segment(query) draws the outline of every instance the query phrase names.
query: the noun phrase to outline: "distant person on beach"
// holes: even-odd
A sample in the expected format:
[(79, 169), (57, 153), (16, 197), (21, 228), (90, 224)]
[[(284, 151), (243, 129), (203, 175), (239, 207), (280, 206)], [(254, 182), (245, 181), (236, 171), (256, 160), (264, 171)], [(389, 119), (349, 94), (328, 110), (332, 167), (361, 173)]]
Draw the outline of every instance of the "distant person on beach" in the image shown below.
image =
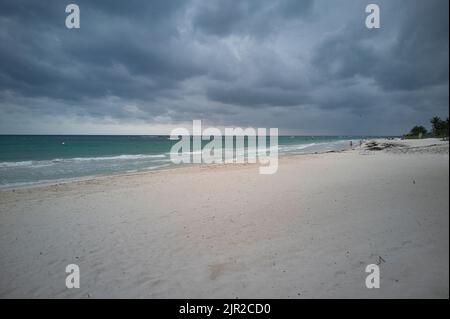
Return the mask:
[(351, 140), (350, 143), (349, 142), (350, 145), (351, 150), (353, 148), (353, 144)]

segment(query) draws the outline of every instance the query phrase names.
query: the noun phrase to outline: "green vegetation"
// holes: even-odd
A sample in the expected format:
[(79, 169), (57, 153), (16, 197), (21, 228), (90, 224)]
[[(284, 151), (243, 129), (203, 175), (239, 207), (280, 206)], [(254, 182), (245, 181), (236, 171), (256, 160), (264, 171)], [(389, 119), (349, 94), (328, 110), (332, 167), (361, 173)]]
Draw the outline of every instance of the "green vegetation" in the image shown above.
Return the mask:
[(449, 119), (443, 120), (436, 116), (430, 120), (432, 127), (432, 131), (428, 132), (426, 128), (422, 126), (414, 126), (409, 133), (404, 135), (404, 139), (410, 139), (423, 138), (434, 137), (448, 139), (449, 135)]
[(448, 117), (445, 121), (440, 119), (439, 117), (433, 117), (431, 120), (433, 136), (435, 137), (448, 138), (449, 136), (449, 119)]

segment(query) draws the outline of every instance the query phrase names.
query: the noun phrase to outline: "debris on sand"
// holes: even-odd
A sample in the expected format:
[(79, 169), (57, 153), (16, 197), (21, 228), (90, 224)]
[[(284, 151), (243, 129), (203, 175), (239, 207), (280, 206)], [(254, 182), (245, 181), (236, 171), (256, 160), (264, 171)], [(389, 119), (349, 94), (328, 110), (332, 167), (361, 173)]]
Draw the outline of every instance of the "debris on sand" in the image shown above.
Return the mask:
[(367, 142), (364, 146), (364, 149), (371, 151), (379, 151), (391, 148), (404, 147), (406, 146), (404, 145), (399, 143), (385, 142), (369, 141), (371, 142)]
[(385, 151), (390, 153), (401, 154), (411, 154), (415, 153), (426, 154), (449, 154), (449, 143), (444, 143), (425, 145), (411, 145), (403, 143), (387, 141), (371, 140), (362, 145), (361, 149), (364, 153), (364, 151)]

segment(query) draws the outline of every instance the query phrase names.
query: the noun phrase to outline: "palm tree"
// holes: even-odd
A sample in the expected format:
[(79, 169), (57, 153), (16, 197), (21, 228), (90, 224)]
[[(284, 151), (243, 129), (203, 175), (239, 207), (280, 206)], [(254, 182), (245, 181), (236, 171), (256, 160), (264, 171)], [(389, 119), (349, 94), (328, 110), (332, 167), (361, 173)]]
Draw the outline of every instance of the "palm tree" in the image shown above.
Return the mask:
[(445, 135), (448, 139), (449, 135), (449, 118), (447, 117), (446, 121), (442, 123), (445, 125), (443, 125), (444, 137)]
[(436, 116), (430, 120), (430, 121), (432, 125), (432, 129), (434, 137), (439, 135), (441, 121), (440, 117)]

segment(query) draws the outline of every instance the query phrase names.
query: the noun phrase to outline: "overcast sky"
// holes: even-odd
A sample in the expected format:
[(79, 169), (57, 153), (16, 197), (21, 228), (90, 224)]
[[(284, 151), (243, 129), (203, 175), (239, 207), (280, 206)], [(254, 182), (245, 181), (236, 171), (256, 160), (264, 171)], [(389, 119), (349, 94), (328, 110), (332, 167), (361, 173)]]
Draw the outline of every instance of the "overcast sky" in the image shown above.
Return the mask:
[[(0, 133), (63, 134), (164, 134), (175, 126), (186, 126), (195, 119), (203, 120), (205, 125), (230, 126), (278, 127), (283, 134), (324, 134), (353, 135), (403, 134), (416, 124), (429, 126), (428, 121), (434, 115), (448, 117), (449, 89), (448, 0), (333, 1), (329, 0), (227, 0), (145, 1), (77, 0), (81, 13), (81, 29), (67, 29), (65, 8), (69, 1), (0, 0)], [(381, 29), (367, 29), (365, 8), (368, 3), (377, 3), (381, 10)]]

